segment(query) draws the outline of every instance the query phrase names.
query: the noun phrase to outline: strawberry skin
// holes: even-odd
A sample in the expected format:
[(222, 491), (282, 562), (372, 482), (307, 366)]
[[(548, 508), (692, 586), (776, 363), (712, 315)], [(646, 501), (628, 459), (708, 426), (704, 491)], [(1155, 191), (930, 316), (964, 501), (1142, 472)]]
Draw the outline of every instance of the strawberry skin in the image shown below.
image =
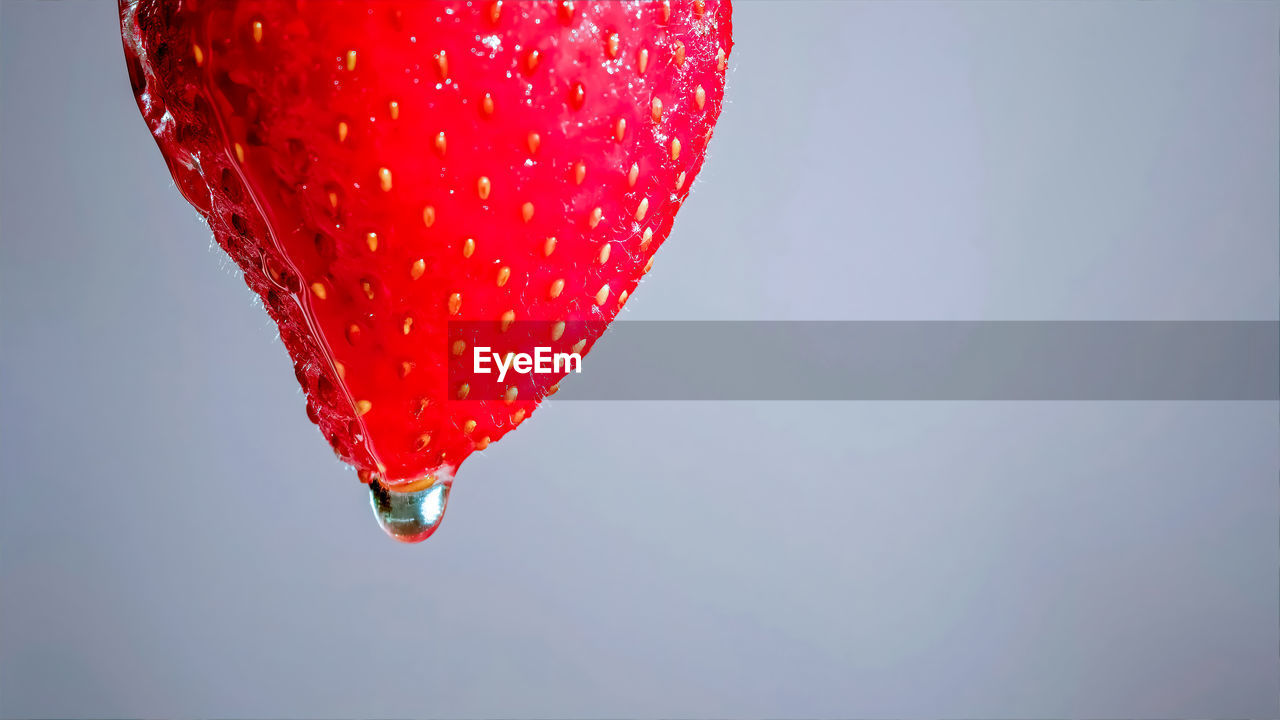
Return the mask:
[(608, 324), (649, 268), (701, 166), (722, 102), (731, 37), (731, 9), (728, 0), (663, 0), (652, 2), (423, 2), (419, 0), (120, 0), (121, 24), (129, 75), (140, 107), (181, 193), (199, 210), (277, 324), (307, 398), (307, 412), (342, 459), (387, 488), (409, 490), (452, 477), (459, 464), (531, 416), (548, 386), (511, 397), (462, 400), (446, 376), (450, 357), (462, 351), (448, 335), (449, 322), (493, 323), (500, 330), (516, 322)]

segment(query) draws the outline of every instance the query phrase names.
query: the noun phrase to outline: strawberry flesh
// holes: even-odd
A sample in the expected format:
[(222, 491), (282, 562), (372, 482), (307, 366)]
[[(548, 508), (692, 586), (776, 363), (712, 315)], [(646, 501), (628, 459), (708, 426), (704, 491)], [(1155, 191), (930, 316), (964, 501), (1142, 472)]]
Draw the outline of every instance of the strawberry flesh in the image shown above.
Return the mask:
[(449, 478), (467, 456), (497, 440), (531, 415), (559, 375), (520, 388), (519, 395), (465, 399), (446, 377), (459, 348), (450, 322), (552, 328), (561, 321), (575, 330), (556, 342), (586, 351), (646, 274), (700, 168), (721, 106), (731, 39), (730, 2), (713, 0), (645, 2), (352, 2), (344, 0), (121, 0), (121, 24), (129, 73), (139, 105), (181, 193), (199, 210), (277, 324), (307, 398), (307, 412), (342, 459), (389, 488), (420, 486), (423, 478)]

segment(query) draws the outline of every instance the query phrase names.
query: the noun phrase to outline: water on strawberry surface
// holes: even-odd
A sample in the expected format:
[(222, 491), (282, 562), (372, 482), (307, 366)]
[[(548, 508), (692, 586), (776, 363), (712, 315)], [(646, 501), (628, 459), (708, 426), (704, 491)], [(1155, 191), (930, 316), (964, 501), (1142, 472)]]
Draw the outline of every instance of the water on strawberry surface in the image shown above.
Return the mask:
[(451, 481), (439, 481), (427, 487), (411, 492), (401, 492), (390, 490), (375, 479), (369, 485), (371, 507), (380, 526), (386, 533), (397, 540), (408, 543), (422, 542), (433, 534), (442, 520), (447, 504)]

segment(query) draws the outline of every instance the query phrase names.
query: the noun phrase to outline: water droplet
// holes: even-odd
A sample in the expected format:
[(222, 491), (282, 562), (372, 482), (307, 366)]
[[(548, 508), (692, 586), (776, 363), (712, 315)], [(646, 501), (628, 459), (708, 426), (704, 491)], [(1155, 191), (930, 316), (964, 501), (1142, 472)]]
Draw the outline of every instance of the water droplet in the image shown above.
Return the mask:
[(369, 485), (371, 507), (379, 524), (388, 535), (402, 542), (415, 543), (425, 540), (435, 532), (443, 518), (447, 503), (451, 481), (438, 481), (426, 488), (411, 492), (397, 492), (386, 488), (376, 478)]

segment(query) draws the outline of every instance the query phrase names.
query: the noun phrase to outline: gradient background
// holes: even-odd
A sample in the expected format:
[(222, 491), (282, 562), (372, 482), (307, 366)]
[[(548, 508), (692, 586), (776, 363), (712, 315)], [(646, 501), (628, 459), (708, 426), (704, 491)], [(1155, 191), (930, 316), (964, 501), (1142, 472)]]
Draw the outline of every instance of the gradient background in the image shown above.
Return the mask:
[[(413, 716), (1276, 717), (1279, 711), (1280, 411), (1275, 402), (1029, 403), (551, 403), (521, 430), (464, 465), (442, 531), (421, 547), (392, 544), (375, 527), (362, 489), (311, 425), (276, 331), (172, 183), (130, 95), (112, 2), (4, 0), (0, 9), (0, 396), (0, 714), (7, 716)], [(802, 2), (739, 2), (729, 101), (698, 187), (627, 319), (1276, 319), (1280, 313), (1278, 3)]]

